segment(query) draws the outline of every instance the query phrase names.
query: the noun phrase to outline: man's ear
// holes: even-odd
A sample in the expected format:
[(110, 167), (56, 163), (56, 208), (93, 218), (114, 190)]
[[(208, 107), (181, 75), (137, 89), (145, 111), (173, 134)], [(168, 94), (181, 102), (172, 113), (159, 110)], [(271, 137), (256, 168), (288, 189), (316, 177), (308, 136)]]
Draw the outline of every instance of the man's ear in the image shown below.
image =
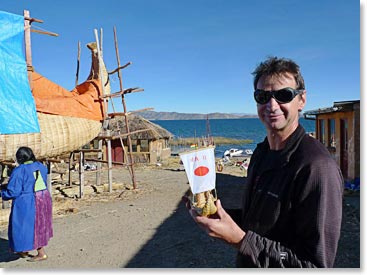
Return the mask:
[(303, 109), (306, 103), (306, 90), (305, 89), (302, 93), (301, 95), (300, 93), (299, 99), (299, 103), (298, 110), (300, 113)]

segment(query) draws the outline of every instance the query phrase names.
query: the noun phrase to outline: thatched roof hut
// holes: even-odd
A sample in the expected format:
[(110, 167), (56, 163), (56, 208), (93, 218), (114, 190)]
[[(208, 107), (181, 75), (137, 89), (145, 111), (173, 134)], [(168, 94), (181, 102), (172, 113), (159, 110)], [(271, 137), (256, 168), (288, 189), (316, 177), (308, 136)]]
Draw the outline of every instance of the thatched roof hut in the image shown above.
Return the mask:
[[(136, 133), (131, 134), (130, 136), (132, 140), (152, 140), (165, 139), (169, 139), (173, 138), (173, 134), (167, 130), (156, 124), (140, 116), (131, 114), (128, 116), (129, 128), (130, 132), (141, 131)], [(112, 136), (118, 136), (126, 133), (125, 118), (126, 117), (121, 116), (115, 117), (110, 120), (109, 128)], [(123, 137), (124, 140), (128, 137)], [(146, 131), (142, 130), (149, 129)], [(118, 132), (120, 129), (120, 133)]]
[[(128, 117), (129, 127), (130, 137), (132, 141), (133, 151), (137, 161), (148, 161), (152, 163), (166, 159), (171, 155), (171, 151), (169, 147), (169, 140), (174, 136), (169, 131), (154, 123), (137, 115), (130, 114)], [(112, 157), (114, 161), (123, 161), (124, 157), (122, 153), (122, 146), (120, 140), (121, 135), (125, 148), (126, 152), (128, 149), (125, 121), (125, 117), (121, 117), (115, 117), (110, 120), (109, 127), (111, 131), (112, 141), (111, 145), (112, 147)]]

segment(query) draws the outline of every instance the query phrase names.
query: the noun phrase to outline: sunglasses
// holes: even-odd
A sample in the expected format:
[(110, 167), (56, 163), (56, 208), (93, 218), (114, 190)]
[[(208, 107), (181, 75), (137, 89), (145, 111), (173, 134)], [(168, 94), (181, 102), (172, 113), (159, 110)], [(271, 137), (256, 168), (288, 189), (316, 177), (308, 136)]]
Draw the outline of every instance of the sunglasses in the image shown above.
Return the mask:
[(269, 102), (272, 97), (279, 103), (288, 103), (292, 101), (296, 95), (303, 93), (304, 90), (299, 90), (288, 87), (279, 90), (271, 91), (266, 91), (259, 89), (255, 90), (254, 94), (254, 98), (257, 103), (261, 104), (265, 104)]

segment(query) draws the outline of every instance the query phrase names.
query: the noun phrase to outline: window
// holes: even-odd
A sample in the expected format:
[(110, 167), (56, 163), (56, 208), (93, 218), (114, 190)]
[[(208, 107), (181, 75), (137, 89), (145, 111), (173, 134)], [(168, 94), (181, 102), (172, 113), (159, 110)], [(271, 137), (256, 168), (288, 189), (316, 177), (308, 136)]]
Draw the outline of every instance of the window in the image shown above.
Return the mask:
[(329, 146), (333, 148), (336, 148), (336, 144), (335, 135), (336, 135), (335, 128), (335, 119), (329, 119), (328, 124), (328, 132), (329, 142)]
[(139, 141), (141, 142), (141, 152), (149, 152), (149, 144), (148, 140), (143, 140)]
[(131, 140), (132, 153), (133, 152), (137, 152), (137, 140)]
[(342, 119), (341, 121), (343, 126), (342, 131), (343, 138), (344, 142), (344, 148), (342, 148), (346, 151), (348, 151), (348, 120), (346, 119)]

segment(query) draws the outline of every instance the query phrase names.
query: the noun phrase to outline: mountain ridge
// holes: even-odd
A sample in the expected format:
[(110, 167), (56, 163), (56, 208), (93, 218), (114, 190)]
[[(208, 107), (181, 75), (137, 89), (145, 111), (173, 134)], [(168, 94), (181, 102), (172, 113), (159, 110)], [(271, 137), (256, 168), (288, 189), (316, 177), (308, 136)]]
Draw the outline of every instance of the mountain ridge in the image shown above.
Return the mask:
[(186, 120), (205, 119), (209, 118), (210, 119), (232, 119), (253, 118), (257, 118), (258, 116), (254, 114), (249, 114), (227, 113), (220, 113), (218, 112), (205, 114), (195, 113), (190, 113), (168, 112), (145, 111), (144, 111), (138, 113), (138, 116), (139, 115), (144, 118), (150, 120)]

